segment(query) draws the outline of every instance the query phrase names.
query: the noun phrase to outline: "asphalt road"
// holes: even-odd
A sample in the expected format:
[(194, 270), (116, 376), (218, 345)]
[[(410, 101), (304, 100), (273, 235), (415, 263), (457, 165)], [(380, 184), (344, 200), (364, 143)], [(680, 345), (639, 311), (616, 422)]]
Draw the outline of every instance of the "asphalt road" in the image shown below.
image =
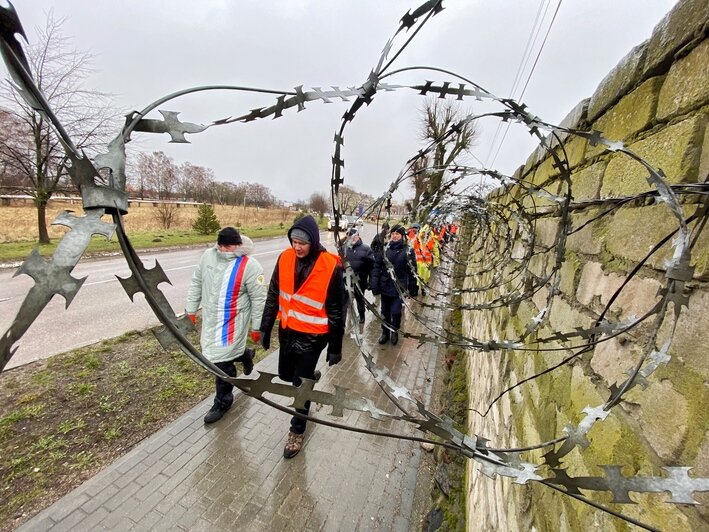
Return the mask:
[[(77, 278), (88, 277), (69, 308), (65, 309), (64, 297), (56, 295), (18, 343), (18, 350), (5, 368), (14, 367), (106, 339), (115, 337), (129, 331), (140, 330), (157, 325), (158, 321), (150, 309), (142, 294), (136, 294), (134, 303), (130, 300), (115, 276), (128, 277), (130, 272), (122, 255), (114, 258), (82, 260), (71, 274)], [(185, 299), (192, 272), (205, 248), (194, 248), (141, 254), (144, 264), (150, 268), (157, 259), (173, 284), (159, 285), (177, 314), (183, 313)], [(27, 292), (34, 282), (30, 277), (24, 275), (13, 278), (16, 269), (0, 270), (0, 333), (4, 333), (10, 326)], [(262, 264), (266, 278), (270, 279), (278, 255), (289, 244), (286, 238), (257, 240), (253, 256)], [(362, 231), (364, 243), (369, 243), (375, 234), (376, 226), (367, 224)], [(334, 250), (333, 233), (323, 232), (320, 239), (328, 249)]]

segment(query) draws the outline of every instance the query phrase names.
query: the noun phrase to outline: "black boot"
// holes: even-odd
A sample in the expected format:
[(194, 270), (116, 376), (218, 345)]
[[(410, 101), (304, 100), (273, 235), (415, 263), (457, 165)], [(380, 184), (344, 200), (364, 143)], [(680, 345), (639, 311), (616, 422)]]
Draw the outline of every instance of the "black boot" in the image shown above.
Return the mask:
[(378, 341), (379, 345), (383, 345), (387, 343), (388, 342), (390, 337), (390, 333), (388, 329), (383, 329), (380, 337)]
[(204, 423), (207, 424), (213, 423), (221, 419), (226, 412), (230, 409), (231, 405), (225, 407), (214, 404), (205, 416), (203, 420)]
[(359, 317), (359, 322), (360, 324), (364, 324), (365, 322), (365, 315), (363, 312)]
[(401, 324), (402, 316), (401, 314), (392, 314), (392, 325), (394, 330), (391, 333), (391, 344), (395, 346), (398, 342), (399, 337), (398, 332), (400, 328)]

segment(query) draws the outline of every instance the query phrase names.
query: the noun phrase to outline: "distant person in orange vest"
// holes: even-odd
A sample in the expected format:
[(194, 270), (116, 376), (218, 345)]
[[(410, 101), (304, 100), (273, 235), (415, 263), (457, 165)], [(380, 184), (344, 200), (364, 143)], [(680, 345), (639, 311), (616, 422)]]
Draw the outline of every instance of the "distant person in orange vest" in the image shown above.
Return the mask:
[(451, 236), (451, 239), (455, 238), (457, 234), (458, 230), (457, 224), (451, 223), (449, 227), (449, 232)]
[(406, 235), (409, 242), (413, 242), (416, 238), (418, 234), (420, 229), (420, 225), (418, 223), (414, 223), (408, 230)]
[(449, 239), (447, 228), (445, 222), (440, 225), (438, 236), (438, 241), (441, 248), (443, 248), (446, 243), (448, 243)]
[[(260, 327), (262, 344), (265, 349), (270, 348), (270, 336), (277, 316), (280, 323), (278, 331), (279, 345), (278, 373), (280, 378), (300, 387), (303, 378), (316, 380), (316, 367), (321, 352), (327, 347), (326, 359), (331, 367), (342, 360), (342, 343), (344, 332), (344, 292), (343, 269), (339, 257), (327, 251), (320, 243), (319, 227), (313, 217), (308, 215), (296, 221), (287, 233), (292, 246), (282, 252), (273, 271)], [(303, 445), (306, 420), (294, 416), (291, 421), (288, 437), (284, 450), (284, 458), (291, 458), (299, 452)], [(306, 401), (304, 409), (295, 409), (301, 414), (308, 415), (311, 401)]]
[(435, 244), (430, 233), (428, 225), (424, 225), (413, 242), (413, 248), (415, 253), (420, 291), (422, 295), (425, 295), (427, 286), (431, 276), (431, 268), (433, 260), (433, 251)]
[(440, 264), (440, 259), (441, 249), (443, 245), (442, 241), (439, 237), (438, 231), (431, 230), (430, 239), (433, 243), (432, 253), (433, 257), (432, 267), (436, 270)]

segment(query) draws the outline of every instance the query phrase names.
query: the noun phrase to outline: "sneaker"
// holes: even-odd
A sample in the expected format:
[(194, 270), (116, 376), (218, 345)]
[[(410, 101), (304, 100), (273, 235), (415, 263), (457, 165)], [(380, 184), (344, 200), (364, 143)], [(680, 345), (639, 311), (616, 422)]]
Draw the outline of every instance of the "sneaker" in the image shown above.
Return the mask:
[(283, 451), (284, 458), (288, 459), (293, 457), (298, 454), (302, 447), (304, 438), (304, 434), (296, 434), (289, 431), (287, 441)]
[(379, 345), (383, 345), (387, 343), (389, 340), (389, 331), (387, 330), (388, 331), (383, 331), (379, 339), (378, 340)]
[(253, 372), (254, 364), (253, 360), (255, 353), (255, 349), (251, 348), (249, 349), (245, 349), (244, 354), (236, 359), (243, 364), (243, 371), (244, 375), (249, 375)]
[(224, 408), (219, 407), (214, 404), (205, 416), (203, 420), (205, 424), (213, 423), (221, 419), (226, 412), (228, 411), (231, 406)]
[(399, 337), (398, 332), (393, 332), (392, 331), (390, 340), (392, 345), (397, 345)]

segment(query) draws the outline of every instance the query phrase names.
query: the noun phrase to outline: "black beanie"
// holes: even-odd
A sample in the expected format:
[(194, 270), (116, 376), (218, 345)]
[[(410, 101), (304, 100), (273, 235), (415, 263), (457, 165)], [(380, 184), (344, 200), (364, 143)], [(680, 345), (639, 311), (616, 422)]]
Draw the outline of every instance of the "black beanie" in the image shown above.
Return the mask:
[(219, 231), (217, 241), (218, 245), (241, 245), (242, 241), (241, 237), (239, 233), (235, 228), (231, 227), (225, 227)]
[(403, 236), (405, 236), (406, 232), (405, 228), (401, 225), (399, 224), (395, 224), (391, 229), (390, 233), (398, 232), (399, 233)]

